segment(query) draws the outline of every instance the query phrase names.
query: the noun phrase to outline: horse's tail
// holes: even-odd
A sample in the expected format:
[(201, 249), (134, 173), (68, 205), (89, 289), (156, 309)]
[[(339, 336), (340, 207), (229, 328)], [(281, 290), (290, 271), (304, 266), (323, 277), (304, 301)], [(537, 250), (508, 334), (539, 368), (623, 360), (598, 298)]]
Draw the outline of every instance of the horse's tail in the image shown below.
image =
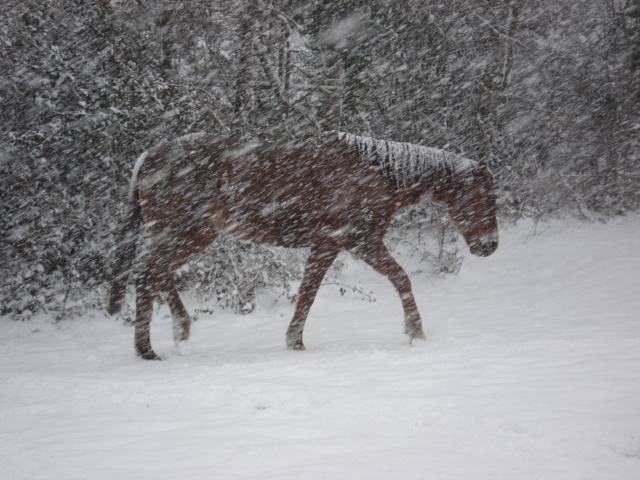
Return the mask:
[(138, 234), (140, 225), (142, 221), (142, 215), (138, 195), (138, 188), (134, 185), (131, 191), (129, 210), (126, 217), (126, 220), (119, 231), (116, 244), (116, 251), (112, 263), (110, 293), (107, 310), (110, 315), (120, 312), (125, 295), (129, 274), (135, 257)]

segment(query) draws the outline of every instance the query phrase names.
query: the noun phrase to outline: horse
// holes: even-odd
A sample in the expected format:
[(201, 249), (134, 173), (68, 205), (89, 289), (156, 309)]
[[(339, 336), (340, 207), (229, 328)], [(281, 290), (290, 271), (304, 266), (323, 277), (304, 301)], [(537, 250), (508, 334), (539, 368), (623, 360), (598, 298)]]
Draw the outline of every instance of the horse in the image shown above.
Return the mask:
[(204, 133), (188, 135), (162, 143), (143, 153), (135, 163), (131, 183), (128, 213), (120, 231), (113, 267), (108, 312), (113, 315), (121, 309), (136, 248), (136, 241), (142, 222), (149, 233), (151, 243), (149, 259), (136, 280), (135, 352), (144, 360), (159, 360), (149, 341), (153, 302), (157, 295), (166, 293), (173, 320), (173, 333), (176, 344), (189, 338), (191, 320), (174, 284), (174, 271), (194, 259), (220, 235), (225, 234), (254, 243), (285, 247), (310, 249), (293, 318), (286, 332), (286, 346), (293, 350), (304, 350), (303, 332), (306, 319), (325, 274), (341, 250), (348, 251), (388, 278), (399, 295), (404, 313), (404, 329), (411, 342), (425, 337), (408, 275), (394, 259), (384, 244), (384, 238), (394, 215), (402, 209), (425, 201), (445, 204), (455, 229), (464, 237), (472, 255), (490, 256), (498, 246), (495, 182), (486, 162), (471, 160), (444, 150), (333, 131), (299, 143), (251, 141), (238, 135), (220, 137)]

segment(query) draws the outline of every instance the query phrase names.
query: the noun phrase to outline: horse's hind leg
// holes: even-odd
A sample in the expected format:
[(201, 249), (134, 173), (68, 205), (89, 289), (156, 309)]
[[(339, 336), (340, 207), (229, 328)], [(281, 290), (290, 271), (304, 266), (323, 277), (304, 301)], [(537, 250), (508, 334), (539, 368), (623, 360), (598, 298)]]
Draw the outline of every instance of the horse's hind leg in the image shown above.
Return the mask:
[(412, 291), (411, 284), (409, 277), (400, 265), (395, 261), (382, 241), (380, 241), (365, 246), (359, 249), (354, 253), (372, 267), (379, 273), (387, 277), (394, 286), (400, 297), (404, 311), (405, 321), (405, 333), (412, 339), (425, 339), (421, 319)]
[(303, 337), (304, 326), (310, 309), (325, 274), (335, 259), (340, 250), (333, 249), (325, 250), (318, 247), (312, 249), (306, 265), (302, 283), (299, 290), (297, 303), (294, 315), (286, 335), (286, 339), (287, 347), (294, 350), (304, 350)]
[[(136, 354), (146, 360), (160, 360), (152, 349), (150, 335), (150, 325), (152, 317), (153, 302), (159, 293), (168, 291), (170, 300), (173, 292), (177, 295), (173, 281), (170, 258), (173, 249), (167, 248), (153, 248), (148, 262), (137, 281), (136, 288), (136, 318), (134, 339)], [(173, 306), (171, 306), (173, 314)]]
[(181, 342), (188, 340), (190, 335), (191, 319), (187, 311), (182, 302), (174, 282), (173, 277), (169, 281), (168, 303), (171, 311), (173, 322), (173, 331), (174, 341), (177, 345)]
[[(203, 229), (195, 236), (188, 238), (182, 238), (175, 236), (174, 248), (171, 256), (173, 269), (188, 263), (195, 258), (208, 246), (214, 242), (218, 235), (214, 230), (208, 229)], [(192, 321), (180, 297), (175, 285), (173, 274), (167, 279), (168, 289), (168, 301), (172, 316), (173, 322), (173, 331), (174, 341), (176, 345), (189, 339), (191, 325)]]
[(150, 337), (150, 326), (152, 315), (153, 301), (158, 292), (158, 280), (154, 272), (154, 263), (152, 258), (136, 281), (136, 315), (134, 341), (136, 354), (143, 359), (148, 360), (158, 360), (160, 359), (152, 349)]

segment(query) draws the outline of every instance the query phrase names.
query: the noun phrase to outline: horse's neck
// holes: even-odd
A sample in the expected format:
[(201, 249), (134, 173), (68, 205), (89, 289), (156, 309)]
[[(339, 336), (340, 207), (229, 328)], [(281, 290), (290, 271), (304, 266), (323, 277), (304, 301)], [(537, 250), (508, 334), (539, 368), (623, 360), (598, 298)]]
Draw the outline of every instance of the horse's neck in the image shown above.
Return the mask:
[(387, 178), (387, 182), (391, 185), (394, 193), (394, 201), (399, 209), (418, 204), (437, 202), (443, 190), (455, 188), (456, 184), (456, 177), (450, 173), (444, 173), (438, 176), (425, 176), (408, 186), (400, 185), (394, 180)]

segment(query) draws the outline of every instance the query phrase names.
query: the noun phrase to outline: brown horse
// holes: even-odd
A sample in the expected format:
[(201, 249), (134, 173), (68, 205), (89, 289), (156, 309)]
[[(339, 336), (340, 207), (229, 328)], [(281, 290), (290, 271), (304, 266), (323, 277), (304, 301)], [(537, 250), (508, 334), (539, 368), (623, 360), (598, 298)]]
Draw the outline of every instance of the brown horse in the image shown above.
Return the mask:
[(408, 276), (391, 256), (383, 241), (393, 216), (400, 209), (423, 201), (440, 202), (447, 206), (455, 227), (463, 235), (473, 254), (486, 257), (497, 249), (498, 239), (493, 176), (486, 165), (441, 150), (330, 131), (314, 141), (297, 144), (252, 142), (238, 137), (215, 137), (202, 134), (189, 135), (160, 145), (143, 154), (136, 163), (131, 183), (131, 208), (118, 245), (108, 309), (112, 314), (120, 310), (125, 292), (128, 274), (134, 257), (138, 227), (142, 219), (151, 236), (151, 255), (136, 284), (135, 349), (143, 359), (158, 359), (150, 344), (150, 325), (154, 297), (166, 291), (173, 319), (175, 342), (188, 339), (191, 321), (174, 285), (173, 272), (195, 258), (221, 234), (229, 234), (246, 241), (293, 248), (311, 247), (294, 315), (286, 335), (286, 343), (290, 349), (303, 350), (303, 327), (324, 275), (340, 251), (350, 251), (389, 279), (399, 294), (404, 311), (405, 331), (411, 339), (425, 338)]

